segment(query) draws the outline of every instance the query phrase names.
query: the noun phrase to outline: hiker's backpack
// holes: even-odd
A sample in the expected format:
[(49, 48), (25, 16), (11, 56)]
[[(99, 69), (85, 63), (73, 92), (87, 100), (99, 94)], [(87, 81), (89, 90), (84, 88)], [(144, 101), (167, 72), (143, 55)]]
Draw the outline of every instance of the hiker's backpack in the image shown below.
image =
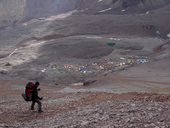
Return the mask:
[(28, 82), (26, 85), (25, 89), (25, 93), (22, 93), (22, 97), (26, 100), (24, 101), (32, 101), (32, 91), (34, 90), (35, 84), (31, 82)]

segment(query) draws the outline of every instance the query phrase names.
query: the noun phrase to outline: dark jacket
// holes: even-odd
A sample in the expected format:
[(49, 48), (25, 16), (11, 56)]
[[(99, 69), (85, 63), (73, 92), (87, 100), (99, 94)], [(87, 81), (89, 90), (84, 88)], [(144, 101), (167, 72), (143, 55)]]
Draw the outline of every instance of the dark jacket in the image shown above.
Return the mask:
[(34, 89), (32, 92), (32, 99), (33, 101), (42, 99), (38, 96), (38, 90), (39, 89), (35, 88)]

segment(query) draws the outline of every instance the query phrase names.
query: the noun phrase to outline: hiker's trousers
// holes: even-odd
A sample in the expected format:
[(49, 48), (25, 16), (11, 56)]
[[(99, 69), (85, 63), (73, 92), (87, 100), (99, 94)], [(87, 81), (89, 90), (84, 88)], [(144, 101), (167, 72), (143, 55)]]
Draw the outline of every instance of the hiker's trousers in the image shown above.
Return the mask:
[(34, 110), (34, 106), (36, 102), (38, 105), (38, 111), (41, 111), (42, 105), (40, 100), (38, 99), (32, 101), (31, 109)]

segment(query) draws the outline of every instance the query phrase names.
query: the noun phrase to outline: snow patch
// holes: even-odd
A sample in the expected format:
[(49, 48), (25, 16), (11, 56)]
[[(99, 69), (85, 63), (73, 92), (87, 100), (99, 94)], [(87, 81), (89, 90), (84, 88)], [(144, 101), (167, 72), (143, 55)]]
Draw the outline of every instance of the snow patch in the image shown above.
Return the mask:
[(12, 52), (10, 53), (8, 57), (11, 57), (18, 49), (17, 48)]
[(34, 43), (29, 45), (28, 47), (37, 47), (42, 45), (47, 42), (45, 41), (40, 41), (36, 43), (35, 41)]
[(113, 8), (109, 8), (107, 9), (106, 9), (99, 11), (100, 13), (108, 11), (112, 9)]
[(150, 12), (148, 11), (146, 12), (147, 16)]
[(78, 11), (76, 10), (75, 10), (65, 13), (53, 16), (50, 17), (45, 19), (45, 21), (52, 21), (64, 19), (70, 16), (74, 13)]
[(170, 32), (168, 35), (167, 33), (167, 38), (169, 38), (170, 40)]
[(42, 17), (37, 19), (33, 19), (29, 21), (25, 22), (21, 25), (26, 26), (42, 21), (40, 22), (47, 21), (52, 21), (64, 19), (70, 16), (74, 13), (78, 11), (76, 10), (72, 10), (74, 11), (71, 11), (57, 15), (55, 15), (48, 17)]
[(89, 35), (82, 35), (84, 36), (80, 36), (82, 37), (90, 39), (103, 39), (101, 38), (103, 37), (99, 36), (91, 35), (93, 36)]
[(120, 41), (122, 39), (116, 38), (108, 38), (111, 40)]
[(47, 70), (45, 69), (41, 70), (41, 72), (43, 73)]

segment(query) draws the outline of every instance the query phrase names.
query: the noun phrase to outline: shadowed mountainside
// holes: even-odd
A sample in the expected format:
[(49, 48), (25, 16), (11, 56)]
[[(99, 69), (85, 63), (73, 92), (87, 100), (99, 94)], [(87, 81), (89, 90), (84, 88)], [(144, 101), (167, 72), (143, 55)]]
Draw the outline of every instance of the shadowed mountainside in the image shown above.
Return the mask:
[(161, 8), (167, 6), (170, 2), (169, 0), (47, 0), (11, 0), (1, 0), (0, 3), (0, 26), (2, 26), (13, 23), (23, 20), (35, 18), (46, 17), (53, 15), (55, 15), (69, 11), (76, 10), (81, 13), (94, 14), (104, 13), (108, 13), (112, 14), (114, 13), (118, 14), (135, 13), (142, 13), (151, 10)]

